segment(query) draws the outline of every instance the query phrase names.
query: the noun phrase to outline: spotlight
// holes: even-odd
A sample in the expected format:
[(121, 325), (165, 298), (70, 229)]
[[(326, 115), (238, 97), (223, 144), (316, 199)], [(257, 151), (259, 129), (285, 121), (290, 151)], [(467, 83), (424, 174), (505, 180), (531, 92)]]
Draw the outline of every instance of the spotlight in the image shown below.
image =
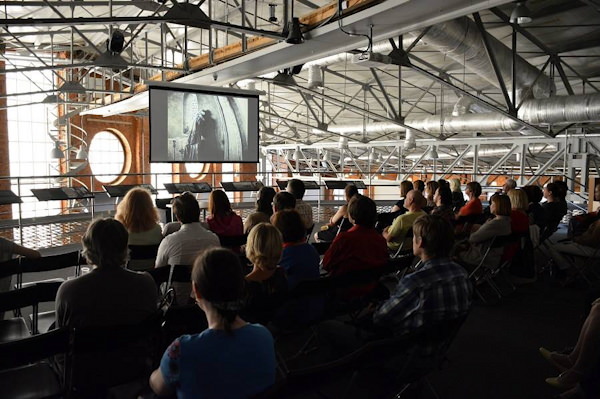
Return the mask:
[(517, 4), (513, 10), (510, 19), (510, 23), (519, 25), (528, 23), (532, 22), (533, 18), (531, 17), (531, 13), (524, 2), (517, 2)]
[(63, 159), (66, 157), (65, 156), (64, 152), (60, 149), (60, 145), (58, 141), (55, 141), (55, 147), (52, 149), (50, 154), (50, 158), (55, 159)]
[(270, 21), (268, 22), (272, 22), (274, 23), (278, 21), (278, 20), (275, 14), (276, 9), (276, 4), (271, 3), (267, 6), (269, 6), (269, 12), (270, 16), (268, 20)]
[(297, 17), (293, 17), (291, 22), (288, 23), (288, 35), (285, 43), (294, 44), (300, 44), (304, 42), (304, 38), (301, 30), (299, 18)]
[(114, 54), (120, 54), (123, 50), (125, 38), (124, 40), (124, 34), (119, 30), (114, 30), (112, 33), (111, 38), (107, 40), (107, 51)]

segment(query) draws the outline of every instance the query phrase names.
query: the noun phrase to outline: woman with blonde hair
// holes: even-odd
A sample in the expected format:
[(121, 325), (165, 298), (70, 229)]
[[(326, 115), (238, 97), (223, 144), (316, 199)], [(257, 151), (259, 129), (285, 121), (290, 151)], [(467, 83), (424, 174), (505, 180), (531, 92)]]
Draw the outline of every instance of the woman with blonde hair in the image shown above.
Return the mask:
[(124, 198), (117, 207), (115, 218), (125, 227), (129, 234), (128, 245), (152, 245), (159, 244), (162, 239), (161, 227), (158, 224), (159, 218), (155, 208), (149, 191), (140, 187), (136, 187), (128, 191)]
[(459, 210), (463, 206), (465, 205), (465, 201), (464, 196), (461, 190), (461, 184), (460, 179), (456, 178), (452, 178), (454, 179), (450, 179), (450, 188), (452, 192), (452, 205), (455, 212)]
[(281, 303), (288, 286), (284, 269), (279, 266), (283, 250), (283, 240), (281, 232), (274, 226), (268, 223), (259, 223), (249, 233), (245, 250), (247, 259), (252, 263), (252, 270), (245, 276), (247, 304), (243, 318), (253, 322), (267, 323), (272, 320), (278, 307)]

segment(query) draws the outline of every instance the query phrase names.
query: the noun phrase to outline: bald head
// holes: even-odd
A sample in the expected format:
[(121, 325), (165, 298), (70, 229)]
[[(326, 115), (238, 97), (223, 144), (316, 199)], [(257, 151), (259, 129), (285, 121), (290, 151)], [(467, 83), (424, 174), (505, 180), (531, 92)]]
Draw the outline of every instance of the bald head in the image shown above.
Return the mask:
[(413, 212), (420, 211), (426, 203), (426, 201), (423, 195), (420, 191), (416, 190), (410, 190), (407, 195), (404, 202), (404, 206), (408, 211)]

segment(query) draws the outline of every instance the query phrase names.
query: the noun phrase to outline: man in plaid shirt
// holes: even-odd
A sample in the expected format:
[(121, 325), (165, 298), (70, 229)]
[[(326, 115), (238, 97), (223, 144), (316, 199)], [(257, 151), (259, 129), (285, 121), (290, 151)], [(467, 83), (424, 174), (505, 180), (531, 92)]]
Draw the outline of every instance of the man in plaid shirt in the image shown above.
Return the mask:
[(472, 288), (465, 270), (448, 257), (453, 244), (453, 229), (447, 221), (438, 216), (426, 215), (418, 218), (413, 225), (413, 253), (421, 259), (416, 271), (401, 279), (388, 300), (383, 303), (373, 315), (374, 325), (391, 327), (396, 336), (413, 331), (421, 326), (431, 326), (443, 321), (457, 318), (466, 314), (470, 308)]

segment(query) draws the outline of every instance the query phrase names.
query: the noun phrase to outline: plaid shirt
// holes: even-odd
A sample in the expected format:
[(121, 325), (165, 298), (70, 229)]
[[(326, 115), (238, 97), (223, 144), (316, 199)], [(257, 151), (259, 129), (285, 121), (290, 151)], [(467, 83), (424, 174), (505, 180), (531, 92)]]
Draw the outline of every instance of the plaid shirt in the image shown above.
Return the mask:
[(382, 304), (373, 316), (375, 324), (383, 326), (391, 326), (397, 335), (407, 333), (424, 325), (433, 325), (439, 322), (459, 317), (467, 313), (471, 304), (472, 288), (465, 270), (459, 265), (446, 258), (437, 258), (426, 261), (417, 271), (404, 277), (398, 284), (388, 300)]

